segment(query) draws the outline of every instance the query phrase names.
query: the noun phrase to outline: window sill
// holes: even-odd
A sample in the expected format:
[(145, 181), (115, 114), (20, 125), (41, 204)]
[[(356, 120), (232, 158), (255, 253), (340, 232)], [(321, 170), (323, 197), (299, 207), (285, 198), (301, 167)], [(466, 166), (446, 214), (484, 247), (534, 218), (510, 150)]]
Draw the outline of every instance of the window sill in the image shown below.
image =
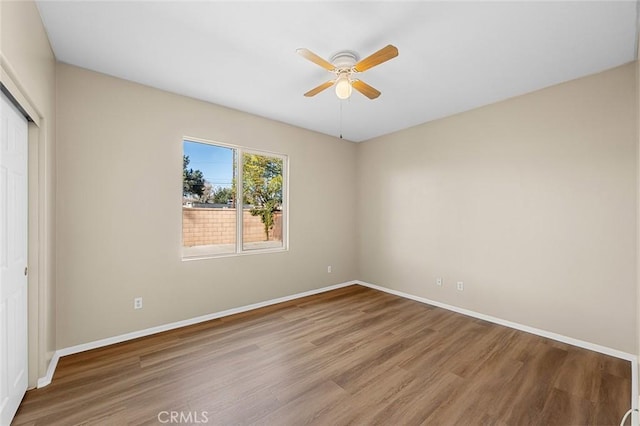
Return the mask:
[(208, 245), (204, 246), (182, 247), (182, 261), (186, 261), (207, 259), (251, 255), (272, 253), (285, 252), (289, 250), (278, 241), (273, 242), (269, 242), (249, 243), (245, 244), (248, 248), (240, 252), (230, 251), (235, 249), (235, 244)]

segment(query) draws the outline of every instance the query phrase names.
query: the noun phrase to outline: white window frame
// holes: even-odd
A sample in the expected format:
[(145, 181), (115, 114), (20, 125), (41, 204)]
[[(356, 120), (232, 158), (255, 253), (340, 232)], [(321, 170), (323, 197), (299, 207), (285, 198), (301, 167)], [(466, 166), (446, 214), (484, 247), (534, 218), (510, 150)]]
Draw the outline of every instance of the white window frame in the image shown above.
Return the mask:
[[(203, 253), (196, 255), (185, 254), (185, 248), (182, 244), (183, 232), (183, 213), (181, 207), (181, 255), (183, 261), (199, 260), (206, 259), (271, 253), (286, 252), (289, 248), (289, 157), (285, 154), (245, 147), (237, 145), (188, 136), (183, 136), (182, 141), (182, 152), (184, 156), (184, 142), (190, 142), (222, 147), (235, 150), (235, 158), (236, 164), (234, 177), (236, 181), (236, 232), (235, 251), (226, 253)], [(243, 249), (243, 213), (244, 209), (243, 198), (243, 183), (242, 179), (243, 165), (243, 157), (244, 153), (280, 158), (283, 162), (282, 171), (283, 175), (282, 204), (282, 246), (278, 247), (258, 249)], [(182, 206), (182, 192), (180, 198)]]

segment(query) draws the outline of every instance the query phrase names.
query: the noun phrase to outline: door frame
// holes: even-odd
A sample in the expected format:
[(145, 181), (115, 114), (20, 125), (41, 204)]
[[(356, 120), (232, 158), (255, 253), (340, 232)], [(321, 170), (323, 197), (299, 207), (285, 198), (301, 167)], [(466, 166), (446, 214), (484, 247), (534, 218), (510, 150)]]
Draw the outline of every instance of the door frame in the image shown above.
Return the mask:
[[(29, 273), (27, 278), (28, 298), (28, 390), (37, 387), (39, 378), (45, 375), (55, 347), (55, 323), (47, 323), (47, 316), (56, 312), (48, 312), (47, 301), (52, 295), (48, 294), (53, 277), (46, 272), (56, 270), (47, 264), (46, 250), (51, 238), (46, 231), (47, 182), (46, 177), (46, 128), (47, 122), (10, 65), (0, 51), (0, 90), (26, 115), (28, 122), (28, 237), (28, 263)], [(53, 333), (47, 333), (46, 327), (53, 328)], [(47, 347), (51, 347), (51, 353), (47, 353)]]

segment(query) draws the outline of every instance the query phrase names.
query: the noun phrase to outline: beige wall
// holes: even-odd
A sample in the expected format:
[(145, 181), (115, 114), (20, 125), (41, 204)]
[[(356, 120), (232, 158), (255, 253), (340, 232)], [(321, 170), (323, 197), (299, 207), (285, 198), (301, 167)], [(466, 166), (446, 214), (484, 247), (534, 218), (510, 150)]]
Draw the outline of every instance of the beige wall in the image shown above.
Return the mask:
[(56, 345), (55, 326), (55, 174), (55, 59), (35, 4), (31, 1), (15, 2), (0, 1), (0, 51), (2, 55), (2, 82), (33, 116), (39, 125), (31, 124), (29, 128), (29, 285), (29, 385), (34, 386), (38, 377), (44, 376)]
[[(61, 64), (58, 68), (59, 149), (58, 344), (60, 348), (353, 279), (362, 280), (628, 352), (636, 353), (636, 306), (630, 295), (635, 294), (637, 157), (635, 63), (356, 145), (271, 121)], [(287, 253), (185, 262), (180, 262), (180, 154), (183, 134), (289, 154), (291, 161), (291, 250)], [(358, 215), (328, 215), (325, 207), (339, 205), (349, 212), (356, 198)], [(143, 295), (146, 308), (133, 312), (132, 298)], [(83, 204), (78, 194), (88, 194), (102, 201)], [(465, 292), (454, 291), (457, 279), (465, 282)], [(445, 278), (444, 288), (434, 286), (437, 275)], [(325, 273), (330, 263), (335, 273)]]
[[(62, 348), (355, 279), (355, 144), (236, 111), (157, 90), (59, 63), (57, 70), (58, 98), (58, 239), (57, 346)], [(183, 262), (181, 258), (181, 202), (182, 139), (184, 135), (288, 154), (290, 166), (290, 250), (286, 252)], [(133, 299), (136, 295), (144, 298), (144, 309), (133, 311)], [(327, 265), (333, 265), (333, 273), (327, 274)]]
[[(635, 63), (358, 144), (358, 225), (359, 278), (372, 283), (627, 352), (636, 354), (636, 239), (637, 159)], [(455, 291), (455, 281), (464, 281), (464, 292)], [(445, 279), (444, 287), (434, 285), (438, 275)]]

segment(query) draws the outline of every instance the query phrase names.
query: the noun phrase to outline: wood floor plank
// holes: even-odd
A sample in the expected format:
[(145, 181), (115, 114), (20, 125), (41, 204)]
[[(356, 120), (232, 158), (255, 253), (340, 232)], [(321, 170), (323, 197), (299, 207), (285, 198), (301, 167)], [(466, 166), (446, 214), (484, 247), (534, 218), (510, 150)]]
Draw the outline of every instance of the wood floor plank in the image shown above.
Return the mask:
[[(386, 368), (385, 375), (385, 386), (380, 386), (378, 381), (373, 381), (368, 384), (350, 392), (350, 398), (346, 398), (340, 401), (329, 411), (320, 416), (314, 420), (313, 424), (324, 425), (366, 424), (371, 423), (380, 407), (388, 405), (393, 401), (400, 391), (416, 380), (416, 376), (409, 372), (397, 367)], [(354, 411), (353, 407), (361, 407)]]
[(350, 397), (348, 393), (334, 382), (328, 380), (319, 383), (286, 404), (262, 418), (258, 420), (255, 424), (262, 425), (295, 425), (310, 424), (316, 419), (331, 411), (333, 407), (340, 401)]
[(595, 424), (594, 411), (593, 403), (564, 391), (554, 388), (549, 394), (546, 402), (540, 416), (540, 422), (544, 424), (561, 426), (570, 424), (591, 425)]
[(182, 423), (226, 425), (344, 425), (351, 424), (454, 425), (616, 425), (630, 405), (631, 370), (629, 362), (356, 285), (61, 358), (51, 386), (28, 392), (14, 420), (14, 425), (161, 425), (159, 414), (172, 412), (184, 415)]

